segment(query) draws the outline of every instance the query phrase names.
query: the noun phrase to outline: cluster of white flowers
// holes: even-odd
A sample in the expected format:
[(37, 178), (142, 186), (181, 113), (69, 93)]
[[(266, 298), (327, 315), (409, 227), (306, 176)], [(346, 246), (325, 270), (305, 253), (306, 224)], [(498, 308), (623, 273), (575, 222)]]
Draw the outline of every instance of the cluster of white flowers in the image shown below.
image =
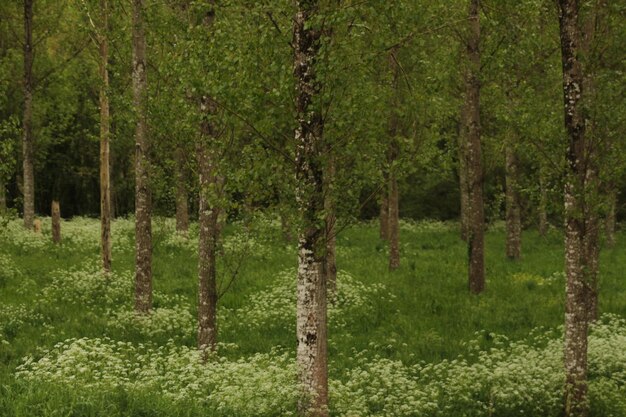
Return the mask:
[(77, 268), (67, 271), (63, 270), (55, 271), (52, 275), (52, 283), (42, 290), (42, 298), (49, 303), (57, 303), (62, 302), (79, 304), (88, 307), (117, 305), (129, 302), (132, 292), (133, 280), (130, 273), (112, 273), (105, 275), (97, 261), (90, 261)]
[[(472, 353), (469, 357), (434, 364), (405, 366), (401, 362), (376, 357), (372, 360), (365, 352), (355, 355), (356, 367), (346, 373), (343, 379), (332, 383), (333, 404), (339, 416), (407, 417), (416, 415), (430, 417), (463, 416), (558, 415), (561, 409), (564, 377), (562, 337), (554, 337), (553, 331), (540, 335), (536, 335), (526, 342), (510, 343), (502, 342), (499, 347)], [(589, 357), (590, 395), (593, 410), (626, 410), (626, 321), (615, 316), (605, 315), (601, 322), (593, 326), (589, 340)]]
[(21, 272), (16, 266), (12, 259), (7, 256), (0, 254), (0, 287), (4, 286), (9, 281), (17, 278), (21, 276)]
[[(297, 274), (296, 270), (290, 268), (278, 274), (271, 288), (257, 292), (244, 303), (244, 307), (234, 310), (221, 309), (224, 326), (238, 325), (251, 329), (259, 329), (267, 327), (295, 327), (296, 317), (296, 284)], [(373, 299), (392, 299), (393, 295), (389, 293), (384, 285), (379, 283), (366, 285), (343, 270), (338, 272), (337, 281), (337, 290), (334, 302), (329, 302), (328, 309), (329, 322), (331, 327), (344, 327), (349, 319), (368, 314), (373, 307)]]
[(23, 304), (17, 305), (4, 305), (0, 306), (0, 346), (9, 344), (9, 340), (14, 336), (15, 336), (21, 327), (27, 324), (41, 324), (44, 320), (43, 315)]
[(200, 352), (196, 349), (177, 345), (172, 341), (162, 346), (135, 344), (104, 338), (89, 339), (87, 338), (65, 340), (44, 353), (38, 361), (28, 356), (17, 369), (16, 376), (21, 379), (38, 383), (52, 383), (70, 387), (88, 396), (90, 392), (123, 389), (130, 393), (150, 393), (167, 396), (174, 401), (188, 401), (201, 403), (208, 410), (220, 411), (220, 415), (252, 416), (277, 415), (286, 416), (293, 415), (298, 394), (294, 358), (287, 354), (276, 352), (255, 355), (232, 361), (216, 356), (209, 357), (206, 363), (202, 362)]
[(140, 335), (144, 337), (157, 338), (166, 338), (178, 339), (187, 338), (193, 335), (195, 327), (195, 321), (191, 311), (191, 307), (185, 303), (176, 307), (168, 308), (169, 307), (155, 308), (148, 315), (137, 314), (136, 311), (123, 309), (111, 311), (108, 321), (108, 327), (122, 333), (127, 336)]
[(3, 242), (4, 245), (8, 245), (25, 252), (30, 252), (42, 249), (52, 244), (50, 234), (50, 225), (44, 221), (42, 223), (42, 233), (34, 233), (30, 230), (25, 229), (21, 219), (12, 219), (5, 222), (0, 228), (0, 238)]

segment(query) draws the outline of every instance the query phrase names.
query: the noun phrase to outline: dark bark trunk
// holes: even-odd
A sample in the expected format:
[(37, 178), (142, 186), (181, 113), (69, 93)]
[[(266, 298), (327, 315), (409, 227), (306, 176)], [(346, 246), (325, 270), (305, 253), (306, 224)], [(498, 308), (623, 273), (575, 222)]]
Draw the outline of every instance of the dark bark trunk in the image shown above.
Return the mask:
[(297, 290), (297, 363), (299, 383), (303, 390), (298, 406), (298, 415), (309, 417), (328, 417), (327, 318), (326, 246), (324, 225), (318, 222), (324, 209), (323, 152), (322, 134), (323, 130), (323, 120), (319, 105), (321, 84), (317, 79), (315, 67), (321, 44), (321, 30), (316, 28), (316, 16), (319, 6), (316, 0), (296, 0), (297, 9), (293, 28), (294, 74), (296, 81), (296, 114), (297, 126), (295, 132), (296, 160), (296, 198), (300, 215), (298, 275)]
[(468, 197), (467, 216), (467, 234), (469, 265), (468, 271), (469, 289), (472, 293), (478, 294), (484, 290), (485, 281), (484, 260), (484, 213), (483, 190), (483, 177), (479, 106), (480, 100), (480, 63), (481, 59), (479, 46), (480, 38), (480, 27), (479, 14), (480, 4), (479, 0), (470, 0), (469, 9), (469, 25), (468, 36), (466, 40), (467, 66), (465, 77), (465, 100), (463, 136), (466, 140), (466, 152)]
[(383, 177), (384, 184), (381, 190), (380, 202), (379, 223), (379, 235), (381, 240), (387, 241), (389, 238), (389, 178), (388, 174), (384, 174)]
[(132, 73), (133, 89), (133, 103), (136, 117), (135, 140), (135, 233), (136, 244), (135, 265), (135, 310), (139, 313), (145, 314), (149, 313), (152, 307), (152, 238), (151, 215), (151, 195), (149, 185), (149, 171), (148, 150), (149, 144), (147, 128), (147, 93), (146, 62), (146, 43), (143, 17), (144, 9), (142, 0), (133, 0), (132, 23), (132, 30), (133, 69)]
[(54, 200), (51, 205), (51, 212), (52, 234), (52, 239), (54, 244), (61, 244), (61, 223), (60, 206), (58, 201)]
[(188, 196), (186, 185), (186, 179), (187, 179), (184, 153), (183, 149), (179, 147), (175, 152), (176, 174), (175, 172), (176, 180), (176, 232), (187, 233), (189, 225), (189, 219)]
[(586, 259), (586, 231), (585, 182), (586, 173), (585, 136), (585, 122), (582, 109), (583, 75), (579, 59), (581, 40), (581, 35), (578, 23), (578, 0), (559, 0), (559, 14), (563, 77), (565, 127), (568, 135), (567, 168), (565, 182), (565, 266), (567, 278), (566, 289), (565, 337), (564, 348), (564, 364), (566, 376), (564, 399), (564, 416), (569, 417), (586, 417), (590, 413), (587, 398), (587, 351), (589, 292)]
[(111, 198), (110, 175), (110, 120), (108, 91), (109, 87), (108, 64), (108, 0), (100, 0), (101, 24), (101, 32), (99, 38), (99, 45), (100, 59), (99, 63), (100, 77), (101, 82), (99, 95), (100, 109), (100, 195), (101, 239), (101, 254), (102, 266), (105, 273), (109, 273), (111, 269)]
[(608, 208), (605, 220), (605, 229), (607, 245), (610, 247), (614, 247), (616, 242), (615, 238), (616, 220), (616, 215), (617, 193), (614, 187), (611, 187), (609, 191), (608, 202)]
[(24, 36), (23, 53), (24, 63), (23, 86), (24, 101), (23, 110), (23, 192), (24, 213), (23, 216), (24, 223), (24, 227), (29, 230), (33, 230), (34, 212), (34, 140), (32, 128), (33, 100), (33, 43), (32, 39), (33, 19), (33, 6), (34, 0), (24, 0)]
[(520, 200), (518, 178), (518, 160), (515, 148), (515, 144), (508, 142), (505, 149), (506, 157), (505, 170), (506, 178), (506, 256), (510, 259), (516, 260), (520, 258), (521, 248), (521, 219)]
[(392, 76), (392, 97), (390, 105), (390, 115), (388, 123), (388, 133), (389, 137), (388, 154), (388, 167), (389, 171), (388, 194), (388, 228), (389, 250), (389, 269), (392, 271), (398, 268), (400, 264), (399, 241), (399, 201), (397, 177), (397, 169), (395, 162), (399, 156), (399, 145), (397, 136), (398, 134), (399, 118), (398, 113), (400, 104), (399, 95), (399, 81), (400, 71), (397, 54), (398, 48), (393, 48), (389, 56), (389, 65)]
[(548, 216), (547, 212), (548, 200), (547, 179), (546, 178), (545, 169), (541, 166), (539, 175), (540, 185), (540, 198), (538, 210), (539, 232), (541, 236), (545, 236), (547, 233), (549, 225), (548, 222)]

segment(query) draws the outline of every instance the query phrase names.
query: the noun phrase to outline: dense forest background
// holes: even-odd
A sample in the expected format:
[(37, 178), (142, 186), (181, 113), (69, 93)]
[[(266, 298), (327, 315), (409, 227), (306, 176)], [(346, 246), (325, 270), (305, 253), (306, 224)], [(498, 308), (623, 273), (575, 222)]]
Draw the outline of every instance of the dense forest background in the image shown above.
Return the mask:
[[(350, 212), (363, 220), (378, 215), (376, 199), (366, 199), (379, 183), (384, 164), (389, 88), (386, 50), (398, 43), (401, 74), (400, 114), (403, 119), (400, 188), (400, 217), (415, 218), (453, 219), (459, 216), (458, 141), (462, 92), (461, 45), (464, 5), (424, 1), (347, 3), (330, 15), (338, 28), (323, 60), (331, 80), (325, 92), (330, 108), (327, 137), (346, 142), (360, 157), (340, 161), (348, 181), (357, 184), (360, 210)], [(153, 205), (156, 214), (173, 215), (175, 208), (175, 148), (192, 144), (195, 132), (188, 117), (180, 82), (200, 82), (208, 76), (225, 89), (226, 116), (232, 138), (229, 147), (245, 149), (257, 134), (249, 124), (289, 152), (294, 151), (282, 137), (292, 130), (289, 8), (262, 2), (219, 2), (223, 36), (210, 43), (200, 42), (202, 34), (189, 30), (188, 20), (202, 13), (202, 3), (165, 1), (150, 3), (146, 9), (148, 45), (149, 111)], [(552, 224), (560, 226), (560, 177), (553, 165), (560, 163), (565, 134), (562, 126), (560, 58), (556, 9), (551, 2), (534, 0), (521, 2), (493, 1), (482, 4), (481, 121), (485, 167), (484, 180), (487, 220), (504, 218), (505, 144), (512, 136), (520, 156), (520, 183), (525, 226), (536, 224), (540, 189), (540, 170), (546, 170)], [(33, 129), (35, 141), (35, 205), (37, 213), (49, 216), (51, 199), (59, 199), (63, 217), (99, 215), (99, 97), (98, 50), (93, 40), (98, 11), (96, 1), (36, 1), (34, 15), (34, 84)], [(110, 45), (111, 155), (112, 208), (116, 216), (124, 216), (134, 211), (134, 143), (130, 88), (131, 79), (130, 16), (126, 2), (111, 0)], [(21, 119), (23, 98), (22, 23), (20, 2), (5, 2), (0, 8), (0, 132), (2, 139), (2, 173), (8, 207), (21, 211)], [(624, 46), (623, 3), (608, 2), (597, 57), (597, 94), (603, 101), (596, 111), (598, 131), (615, 145), (607, 151), (613, 161), (603, 166), (618, 197), (617, 216), (623, 218), (626, 182), (622, 155), (624, 124)], [(273, 179), (258, 163), (279, 158), (265, 147), (241, 162), (240, 177)], [(188, 183), (190, 214), (197, 217), (197, 182)], [(272, 196), (257, 195), (251, 198), (257, 206), (271, 206)], [(233, 199), (242, 201), (249, 189), (233, 191)], [(194, 170), (194, 158), (186, 158), (189, 169)], [(284, 163), (277, 174), (290, 174)]]

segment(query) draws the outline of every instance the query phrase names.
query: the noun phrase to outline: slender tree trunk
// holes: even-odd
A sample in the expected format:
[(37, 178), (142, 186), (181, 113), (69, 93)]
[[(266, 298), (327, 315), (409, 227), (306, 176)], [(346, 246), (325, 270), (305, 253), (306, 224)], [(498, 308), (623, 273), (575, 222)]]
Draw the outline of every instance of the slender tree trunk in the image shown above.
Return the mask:
[[(198, 307), (198, 348), (203, 352), (203, 356), (206, 360), (209, 351), (215, 351), (217, 346), (217, 306), (218, 298), (216, 272), (216, 249), (221, 229), (219, 200), (221, 196), (221, 187), (224, 181), (218, 177), (217, 162), (211, 150), (211, 141), (219, 141), (219, 130), (214, 120), (217, 110), (217, 105), (211, 97), (207, 95), (201, 97), (200, 104), (200, 111), (203, 117), (200, 127), (200, 140), (197, 150), (200, 190), (199, 201), (199, 224), (200, 228), (199, 243), (199, 257), (198, 272), (199, 276)], [(211, 7), (203, 20), (203, 25), (209, 28), (213, 25), (215, 18), (215, 1), (210, 0)]]
[(33, 44), (32, 39), (33, 17), (33, 6), (34, 0), (24, 0), (24, 37), (23, 52), (24, 64), (23, 87), (24, 100), (23, 115), (23, 179), (24, 227), (29, 230), (33, 230), (34, 210), (34, 140), (32, 128), (33, 100)]
[(53, 200), (51, 206), (51, 212), (52, 234), (52, 239), (54, 244), (61, 244), (61, 223), (60, 210), (60, 206), (59, 201)]
[(384, 173), (383, 177), (384, 185), (381, 190), (380, 202), (379, 223), (379, 235), (381, 240), (387, 241), (389, 238), (389, 177), (387, 173)]
[(318, 220), (324, 209), (324, 197), (322, 145), (323, 119), (319, 105), (321, 84), (316, 77), (315, 66), (321, 43), (321, 30), (315, 28), (319, 5), (316, 0), (296, 0), (297, 9), (293, 27), (294, 73), (296, 80), (296, 109), (297, 127), (295, 131), (296, 159), (296, 195), (300, 216), (300, 224), (298, 248), (299, 255), (297, 289), (297, 362), (299, 382), (303, 391), (298, 407), (298, 415), (309, 417), (328, 417), (327, 319), (326, 256), (325, 230)]
[(336, 164), (334, 155), (332, 154), (333, 150), (327, 146), (326, 149), (327, 157), (325, 177), (324, 210), (326, 214), (326, 264), (328, 292), (333, 300), (336, 290), (337, 269), (336, 262), (336, 209), (334, 189), (334, 184), (336, 173)]
[(6, 197), (6, 187), (5, 183), (3, 179), (0, 179), (0, 215), (4, 215), (5, 214), (7, 210)]
[(518, 177), (518, 160), (514, 143), (507, 143), (505, 151), (506, 155), (506, 214), (506, 254), (508, 258), (516, 260), (520, 258), (521, 246), (521, 216)]
[(546, 175), (543, 168), (541, 166), (539, 175), (540, 185), (540, 198), (538, 210), (539, 224), (539, 232), (541, 236), (546, 236), (548, 229), (548, 218), (547, 211), (548, 201), (547, 182)]
[(388, 235), (390, 248), (389, 255), (389, 269), (393, 271), (398, 268), (400, 264), (399, 241), (399, 201), (397, 177), (397, 168), (393, 165), (399, 155), (399, 146), (397, 137), (398, 133), (399, 118), (397, 113), (399, 105), (399, 86), (398, 84), (400, 72), (397, 53), (399, 49), (393, 48), (389, 56), (389, 64), (392, 77), (392, 98), (390, 108), (391, 113), (390, 115), (388, 128), (389, 140), (388, 155), (389, 169), (388, 230)]
[[(216, 279), (216, 248), (219, 231), (218, 221), (219, 211), (215, 203), (215, 195), (217, 183), (214, 167), (206, 143), (200, 143), (197, 149), (200, 188), (199, 209), (199, 255), (198, 272), (199, 276), (198, 307), (198, 348), (205, 353), (205, 359), (207, 351), (215, 351), (217, 344), (217, 303), (218, 299)], [(203, 140), (211, 138), (211, 129), (208, 122), (203, 122), (202, 131)]]
[(469, 7), (469, 29), (466, 41), (468, 66), (465, 75), (465, 121), (463, 137), (466, 138), (468, 199), (467, 214), (467, 234), (469, 262), (469, 288), (472, 293), (479, 293), (483, 291), (485, 283), (484, 260), (484, 216), (482, 156), (480, 130), (479, 98), (480, 94), (480, 29), (479, 14), (480, 0), (470, 0)]
[(578, 21), (578, 0), (559, 0), (559, 13), (563, 76), (564, 105), (565, 125), (568, 136), (567, 166), (564, 197), (565, 207), (565, 266), (567, 278), (566, 289), (565, 337), (564, 348), (564, 364), (566, 376), (564, 403), (564, 416), (569, 417), (586, 417), (590, 413), (587, 398), (587, 347), (588, 325), (588, 284), (586, 263), (585, 192), (585, 122), (582, 111), (583, 75), (579, 60), (581, 37)]
[(615, 246), (616, 213), (617, 193), (614, 187), (610, 187), (608, 198), (608, 208), (605, 221), (605, 229), (607, 244), (610, 248)]
[(177, 232), (187, 233), (189, 225), (188, 201), (188, 197), (186, 185), (186, 178), (187, 180), (186, 172), (184, 152), (182, 148), (178, 147), (175, 156), (176, 162), (176, 228)]
[(132, 81), (133, 87), (133, 103), (136, 116), (135, 143), (135, 215), (136, 219), (135, 230), (136, 245), (135, 264), (135, 310), (139, 313), (145, 314), (149, 313), (152, 307), (152, 239), (151, 216), (151, 195), (149, 185), (149, 169), (148, 152), (149, 144), (147, 128), (147, 89), (146, 66), (146, 44), (143, 15), (144, 13), (143, 0), (133, 0), (132, 22), (133, 30), (132, 39), (133, 61)]
[(101, 256), (103, 271), (108, 274), (111, 270), (111, 198), (110, 175), (110, 153), (109, 149), (110, 133), (110, 120), (108, 91), (109, 87), (108, 64), (108, 0), (100, 0), (101, 24), (101, 32), (99, 38), (99, 45), (100, 59), (99, 66), (101, 82), (99, 95), (100, 107), (100, 194), (101, 240)]
[(468, 165), (467, 136), (466, 125), (467, 127), (466, 104), (464, 103), (461, 113), (461, 125), (458, 142), (458, 167), (460, 198), (460, 213), (459, 217), (460, 223), (460, 236), (463, 241), (468, 241), (468, 215), (469, 211), (468, 207), (469, 203)]

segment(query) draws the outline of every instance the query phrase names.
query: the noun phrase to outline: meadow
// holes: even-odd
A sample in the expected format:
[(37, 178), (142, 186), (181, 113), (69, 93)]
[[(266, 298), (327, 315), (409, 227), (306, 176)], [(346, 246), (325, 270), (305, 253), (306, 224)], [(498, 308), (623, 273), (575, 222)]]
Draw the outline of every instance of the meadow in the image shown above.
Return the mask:
[[(188, 238), (175, 232), (173, 219), (154, 219), (154, 310), (149, 319), (132, 314), (134, 228), (132, 219), (117, 219), (113, 224), (113, 272), (106, 280), (99, 271), (99, 221), (79, 217), (62, 223), (63, 242), (58, 246), (51, 244), (49, 219), (43, 219), (44, 229), (40, 235), (24, 231), (19, 220), (6, 220), (0, 227), (0, 416), (14, 417), (53, 416), (294, 416), (297, 397), (295, 359), (296, 249), (282, 238), (279, 222), (265, 215), (246, 224), (228, 224), (220, 257), (219, 350), (203, 365), (195, 349), (195, 309), (197, 293), (197, 225), (193, 224)], [(544, 238), (532, 229), (523, 233), (523, 259), (511, 262), (504, 255), (505, 236), (502, 224), (491, 225), (486, 237), (487, 290), (478, 296), (468, 294), (466, 276), (466, 245), (459, 239), (458, 224), (433, 221), (401, 222), (401, 267), (392, 273), (387, 270), (387, 246), (379, 239), (376, 223), (362, 223), (345, 229), (337, 238), (338, 292), (329, 313), (329, 366), (332, 416), (348, 417), (559, 416), (562, 402), (562, 325), (564, 313), (563, 233), (553, 228)], [(591, 416), (599, 417), (626, 417), (626, 236), (618, 234), (616, 247), (601, 250), (600, 319), (591, 330), (589, 351)]]

